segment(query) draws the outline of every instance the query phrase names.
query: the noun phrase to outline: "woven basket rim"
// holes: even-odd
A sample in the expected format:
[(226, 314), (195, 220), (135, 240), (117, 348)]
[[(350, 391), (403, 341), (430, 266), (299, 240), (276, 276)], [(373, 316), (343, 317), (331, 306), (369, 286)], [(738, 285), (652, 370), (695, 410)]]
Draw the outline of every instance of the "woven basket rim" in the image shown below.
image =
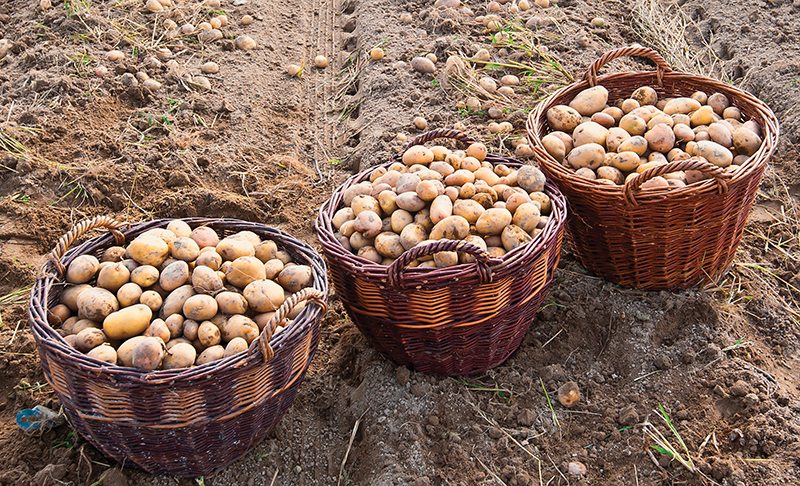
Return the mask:
[[(662, 89), (679, 84), (688, 81), (706, 86), (729, 97), (732, 106), (745, 107), (758, 113), (764, 120), (759, 120), (762, 130), (762, 144), (757, 152), (746, 161), (729, 179), (728, 186), (746, 183), (755, 174), (760, 173), (776, 147), (779, 134), (779, 123), (771, 109), (763, 102), (751, 94), (739, 88), (708, 77), (676, 71), (666, 71), (661, 73), (654, 71), (628, 71), (597, 76), (595, 85), (612, 86), (616, 83), (633, 79), (652, 81), (639, 83), (639, 86), (650, 86)], [(623, 186), (601, 184), (595, 181), (579, 176), (554, 159), (544, 148), (539, 133), (546, 133), (550, 131), (546, 118), (546, 111), (563, 100), (571, 100), (581, 91), (592, 86), (587, 72), (584, 78), (560, 89), (543, 100), (529, 116), (526, 123), (527, 134), (532, 143), (537, 159), (550, 176), (577, 189), (611, 198), (623, 199)], [(666, 199), (695, 198), (699, 194), (708, 195), (721, 193), (715, 179), (706, 179), (683, 187), (642, 191), (636, 192), (636, 201), (641, 204), (655, 204)], [(616, 51), (637, 52), (630, 55), (646, 55), (650, 49), (623, 48)], [(659, 78), (663, 79), (659, 86)]]
[[(357, 173), (350, 177), (332, 193), (331, 197), (323, 203), (318, 212), (318, 216), (315, 224), (320, 241), (325, 249), (336, 256), (338, 264), (350, 271), (369, 273), (375, 276), (388, 277), (388, 266), (377, 264), (345, 249), (335, 237), (331, 221), (332, 217), (341, 207), (343, 194), (350, 186), (368, 179), (371, 173), (380, 168), (387, 168), (398, 160), (402, 152), (387, 162), (372, 166)], [(545, 250), (552, 237), (566, 221), (566, 200), (554, 182), (548, 179), (543, 192), (550, 197), (552, 208), (549, 221), (539, 234), (529, 242), (491, 261), (488, 266), (501, 277), (504, 271), (531, 254), (538, 254)], [(407, 286), (424, 285), (429, 279), (449, 276), (458, 276), (467, 268), (476, 267), (476, 262), (444, 268), (405, 268)], [(528, 164), (518, 160), (488, 153), (485, 159), (494, 165), (507, 164), (520, 167)], [(419, 138), (441, 131), (435, 130), (425, 134)], [(456, 132), (451, 130), (441, 130), (448, 133)], [(410, 142), (409, 147), (415, 142)]]
[[(125, 380), (153, 384), (174, 383), (178, 381), (191, 381), (214, 373), (217, 368), (246, 366), (256, 361), (263, 363), (263, 356), (257, 345), (252, 352), (248, 350), (202, 365), (172, 370), (159, 370), (149, 371), (112, 364), (90, 357), (69, 345), (64, 338), (49, 325), (47, 318), (51, 290), (55, 287), (69, 285), (56, 279), (51, 261), (44, 265), (31, 293), (28, 315), (34, 337), (51, 352), (71, 361), (79, 367), (112, 375), (117, 374)], [(194, 227), (211, 225), (220, 226), (221, 231), (232, 225), (244, 225), (251, 229), (260, 230), (291, 243), (296, 252), (302, 250), (310, 255), (308, 263), (312, 267), (313, 287), (327, 296), (326, 266), (324, 260), (310, 245), (281, 230), (264, 224), (229, 218), (195, 218), (167, 218), (151, 220), (130, 224), (127, 229), (120, 231), (125, 235), (135, 235), (153, 228), (161, 228), (174, 219), (181, 219)], [(295, 335), (307, 332), (310, 324), (321, 318), (322, 310), (319, 305), (306, 306), (292, 322), (280, 333), (271, 337), (269, 343), (276, 353)], [(115, 241), (111, 233), (107, 232), (93, 237), (67, 251), (61, 260), (64, 266), (91, 247), (106, 248)], [(42, 299), (36, 298), (43, 292)]]

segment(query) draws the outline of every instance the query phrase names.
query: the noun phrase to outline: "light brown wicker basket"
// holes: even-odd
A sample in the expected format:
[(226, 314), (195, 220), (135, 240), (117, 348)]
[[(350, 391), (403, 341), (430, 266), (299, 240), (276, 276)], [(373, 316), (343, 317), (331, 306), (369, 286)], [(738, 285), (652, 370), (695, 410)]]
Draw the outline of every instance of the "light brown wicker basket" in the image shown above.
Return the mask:
[[(628, 47), (608, 52), (592, 64), (581, 80), (558, 91), (540, 103), (528, 120), (527, 131), (541, 168), (558, 186), (567, 198), (569, 209), (567, 227), (575, 256), (587, 270), (621, 286), (650, 290), (679, 289), (701, 285), (717, 277), (727, 269), (734, 256), (766, 165), (777, 144), (779, 129), (778, 122), (770, 108), (749, 93), (714, 79), (673, 71), (656, 51), (641, 47)], [(635, 89), (642, 86), (652, 86), (660, 97), (689, 96), (697, 91), (725, 94), (746, 118), (756, 120), (763, 129), (763, 145), (733, 175), (705, 161), (692, 159), (650, 168), (621, 187), (604, 185), (579, 176), (556, 160), (543, 148), (542, 139), (550, 130), (546, 115), (548, 109), (557, 105), (567, 105), (583, 89), (602, 84), (608, 91), (610, 100), (628, 98)], [(680, 188), (640, 191), (640, 185), (650, 178), (672, 172), (690, 169), (706, 172), (712, 178)], [(657, 66), (657, 72), (626, 72), (598, 76), (598, 72), (608, 61), (625, 56), (641, 56), (651, 59)]]

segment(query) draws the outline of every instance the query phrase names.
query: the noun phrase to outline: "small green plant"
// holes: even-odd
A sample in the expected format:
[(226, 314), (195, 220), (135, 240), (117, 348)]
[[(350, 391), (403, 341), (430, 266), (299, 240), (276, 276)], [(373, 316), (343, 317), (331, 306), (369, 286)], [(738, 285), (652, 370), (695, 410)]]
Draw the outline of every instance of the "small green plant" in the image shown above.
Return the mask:
[[(677, 450), (661, 432), (657, 429), (646, 419), (643, 425), (646, 436), (648, 451), (651, 448), (663, 454), (670, 456), (673, 460), (677, 460), (684, 468), (693, 473), (697, 471), (691, 457), (688, 448), (666, 412), (661, 404), (658, 404), (659, 410), (655, 412), (663, 419), (669, 429), (677, 440), (684, 452), (685, 456)], [(648, 443), (651, 439), (655, 444)]]
[(474, 390), (489, 392), (494, 392), (508, 404), (510, 404), (510, 399), (512, 392), (511, 390), (498, 386), (497, 382), (493, 380), (495, 387), (489, 387), (477, 384), (470, 383), (462, 379), (450, 378), (455, 382), (468, 388)]
[(77, 438), (74, 431), (70, 431), (65, 438), (55, 443), (51, 446), (51, 450), (63, 447), (69, 449), (73, 447), (75, 443)]

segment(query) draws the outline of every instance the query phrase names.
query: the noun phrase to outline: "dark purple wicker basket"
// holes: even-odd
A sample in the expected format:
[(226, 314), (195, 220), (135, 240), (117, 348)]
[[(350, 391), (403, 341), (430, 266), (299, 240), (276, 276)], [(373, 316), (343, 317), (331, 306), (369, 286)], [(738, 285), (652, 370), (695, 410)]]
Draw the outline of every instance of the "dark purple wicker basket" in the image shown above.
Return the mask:
[[(375, 348), (398, 363), (422, 372), (453, 376), (479, 373), (502, 364), (518, 348), (546, 295), (559, 259), (566, 215), (566, 202), (554, 184), (547, 183), (545, 191), (552, 201), (551, 221), (533, 241), (510, 252), (498, 259), (492, 259), (478, 247), (461, 241), (445, 240), (407, 251), (389, 267), (375, 264), (348, 251), (335, 237), (331, 219), (341, 206), (344, 192), (353, 185), (367, 179), (375, 167), (349, 178), (320, 209), (316, 225), (334, 287), (351, 319)], [(478, 262), (446, 268), (405, 268), (413, 259), (440, 251), (458, 251), (473, 254)], [(408, 145), (422, 144), (437, 138), (451, 138), (467, 145), (475, 142), (463, 133), (452, 130), (436, 130), (420, 136)], [(520, 161), (487, 154), (486, 161), (515, 168), (522, 166)], [(393, 161), (377, 167), (387, 167), (402, 157), (399, 153)]]
[[(70, 346), (48, 323), (47, 310), (56, 304), (63, 286), (63, 267), (82, 254), (99, 255), (105, 248), (128, 241), (149, 229), (165, 227), (170, 220), (156, 220), (128, 226), (105, 216), (82, 222), (61, 239), (32, 290), (29, 311), (30, 322), (46, 378), (53, 387), (75, 429), (104, 454), (126, 466), (136, 466), (150, 473), (194, 477), (212, 475), (244, 455), (251, 446), (259, 443), (290, 407), (318, 345), (320, 320), (324, 313), (327, 291), (326, 268), (323, 260), (311, 247), (278, 230), (259, 224), (230, 219), (185, 218), (190, 227), (209, 226), (222, 236), (245, 230), (276, 242), (278, 248), (289, 252), (296, 262), (312, 267), (313, 285), (289, 298), (273, 321), (245, 352), (211, 363), (186, 369), (150, 372), (113, 365), (88, 357)], [(275, 325), (299, 302), (306, 299), (310, 302), (284, 331), (272, 337)], [(107, 227), (113, 231), (87, 241), (65, 253), (66, 248), (83, 233), (95, 227)]]

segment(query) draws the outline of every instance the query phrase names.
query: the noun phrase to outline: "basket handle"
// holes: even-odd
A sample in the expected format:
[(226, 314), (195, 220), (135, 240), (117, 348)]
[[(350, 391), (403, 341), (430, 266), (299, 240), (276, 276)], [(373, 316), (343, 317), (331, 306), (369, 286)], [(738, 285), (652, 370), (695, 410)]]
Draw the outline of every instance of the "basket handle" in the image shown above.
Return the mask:
[(325, 294), (321, 291), (311, 287), (302, 289), (285, 300), (283, 304), (276, 310), (274, 315), (265, 326), (260, 335), (249, 347), (249, 352), (252, 353), (257, 345), (262, 353), (264, 365), (269, 363), (274, 356), (274, 351), (269, 343), (279, 323), (282, 322), (297, 304), (303, 301), (311, 301), (319, 305), (322, 309), (322, 315), (326, 312), (327, 306), (324, 300)]
[(612, 60), (622, 57), (636, 56), (641, 57), (645, 57), (653, 61), (657, 67), (657, 78), (659, 85), (663, 85), (663, 77), (664, 73), (672, 72), (671, 68), (660, 54), (652, 49), (640, 46), (630, 46), (609, 51), (592, 63), (581, 79), (583, 81), (588, 81), (589, 86), (594, 88), (598, 83), (597, 75), (599, 71), (604, 65)]
[(454, 139), (468, 146), (476, 142), (465, 133), (458, 130), (441, 128), (429, 131), (416, 137), (406, 146), (404, 150), (393, 157), (393, 161), (400, 161), (405, 152), (414, 146), (423, 144), (435, 139), (444, 138)]
[(725, 194), (728, 190), (727, 181), (732, 178), (732, 174), (725, 172), (724, 168), (715, 165), (703, 160), (696, 158), (692, 158), (683, 160), (670, 162), (666, 164), (655, 166), (647, 169), (637, 176), (627, 181), (623, 187), (623, 197), (626, 203), (630, 206), (637, 206), (638, 202), (635, 197), (634, 192), (639, 191), (642, 184), (651, 178), (673, 172), (689, 170), (696, 170), (711, 175), (716, 181), (719, 194)]
[(493, 272), (489, 265), (493, 263), (499, 263), (500, 260), (494, 259), (486, 252), (478, 246), (463, 240), (451, 240), (447, 239), (420, 246), (415, 247), (405, 252), (396, 260), (390, 265), (387, 271), (388, 275), (388, 282), (389, 286), (398, 289), (403, 287), (403, 273), (408, 264), (419, 257), (425, 256), (444, 251), (455, 251), (461, 253), (466, 253), (472, 255), (476, 258), (478, 276), (481, 284), (491, 283), (493, 279)]
[(126, 222), (119, 222), (109, 216), (104, 216), (100, 215), (88, 220), (81, 221), (59, 239), (54, 248), (48, 255), (48, 260), (52, 266), (44, 268), (44, 275), (53, 270), (57, 273), (51, 275), (55, 278), (61, 279), (64, 275), (66, 268), (61, 260), (67, 250), (73, 242), (90, 230), (101, 227), (108, 228), (115, 238), (117, 245), (122, 245), (125, 241), (125, 237), (119, 230), (119, 229), (130, 225)]

